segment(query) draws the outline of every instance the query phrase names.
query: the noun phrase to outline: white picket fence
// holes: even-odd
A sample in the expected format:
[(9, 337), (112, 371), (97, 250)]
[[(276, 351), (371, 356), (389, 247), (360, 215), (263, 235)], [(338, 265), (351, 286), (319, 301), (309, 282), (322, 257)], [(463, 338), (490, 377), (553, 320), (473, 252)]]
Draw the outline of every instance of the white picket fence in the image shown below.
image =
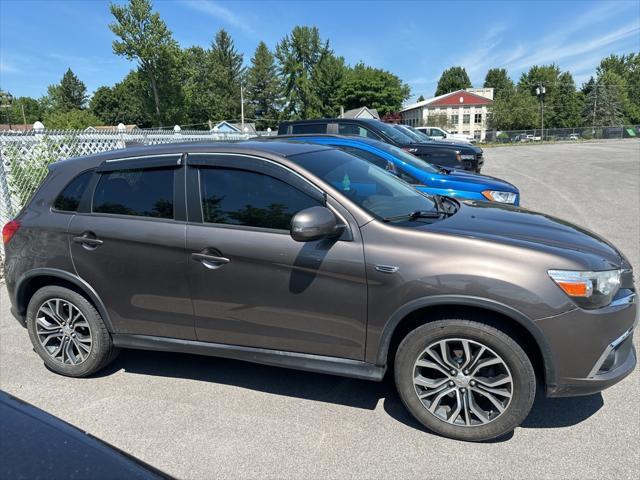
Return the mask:
[[(115, 129), (110, 131), (47, 130), (40, 128), (30, 131), (0, 131), (0, 225), (3, 225), (17, 214), (28, 200), (47, 174), (47, 167), (50, 163), (65, 159), (125, 148), (133, 143), (147, 145), (199, 141), (238, 141), (247, 139), (251, 135), (236, 133), (224, 133), (212, 131), (184, 130), (141, 130), (124, 131)], [(263, 132), (265, 136), (272, 132)]]

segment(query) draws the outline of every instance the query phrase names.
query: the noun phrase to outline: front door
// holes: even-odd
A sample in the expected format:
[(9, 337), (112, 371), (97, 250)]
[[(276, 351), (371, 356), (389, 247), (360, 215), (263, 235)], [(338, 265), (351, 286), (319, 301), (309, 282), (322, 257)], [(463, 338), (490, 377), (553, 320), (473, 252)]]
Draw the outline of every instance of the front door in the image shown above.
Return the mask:
[(189, 339), (195, 339), (193, 313), (186, 274), (188, 257), (185, 250), (186, 215), (184, 211), (184, 186), (184, 167), (179, 167), (180, 155), (165, 157), (118, 161), (111, 164), (103, 164), (82, 202), (79, 213), (74, 216), (69, 226), (71, 255), (78, 275), (88, 282), (102, 300), (118, 333), (141, 334)]
[(298, 211), (325, 203), (321, 192), (289, 170), (271, 161), (245, 156), (190, 155), (188, 160), (189, 222), (187, 229), (187, 251), (192, 255), (188, 269), (194, 307), (197, 339), (203, 341), (357, 359), (363, 360), (366, 322), (366, 284), (362, 243), (357, 227), (344, 211), (340, 214), (349, 225), (346, 234), (338, 240), (322, 240), (305, 243), (295, 242), (289, 234), (291, 217)]

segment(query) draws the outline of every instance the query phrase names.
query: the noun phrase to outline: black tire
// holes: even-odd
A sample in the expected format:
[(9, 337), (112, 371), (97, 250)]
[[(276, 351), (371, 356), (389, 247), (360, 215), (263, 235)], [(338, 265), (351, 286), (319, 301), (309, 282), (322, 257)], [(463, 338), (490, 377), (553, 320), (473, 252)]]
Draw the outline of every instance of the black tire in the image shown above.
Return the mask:
[[(466, 441), (483, 441), (500, 437), (509, 433), (522, 423), (530, 412), (535, 397), (536, 385), (535, 373), (530, 360), (521, 347), (506, 333), (491, 326), (478, 322), (460, 319), (448, 319), (431, 322), (419, 327), (407, 334), (400, 344), (396, 353), (394, 365), (396, 387), (403, 402), (411, 414), (423, 425), (430, 430), (445, 437)], [(512, 378), (511, 400), (505, 410), (489, 423), (469, 426), (452, 424), (431, 413), (419, 398), (414, 383), (414, 368), (419, 357), (427, 347), (441, 340), (460, 338), (477, 342), (487, 347), (500, 356), (508, 368)]]
[[(60, 286), (49, 286), (38, 289), (30, 300), (27, 310), (26, 321), (30, 339), (35, 350), (49, 369), (61, 375), (73, 377), (87, 377), (98, 371), (115, 359), (120, 350), (113, 346), (111, 337), (101, 317), (94, 307), (86, 298), (74, 291)], [(91, 340), (91, 349), (84, 361), (77, 364), (64, 364), (60, 361), (53, 358), (40, 342), (36, 329), (36, 316), (41, 306), (46, 302), (53, 299), (61, 299), (72, 304), (83, 314), (90, 328)]]

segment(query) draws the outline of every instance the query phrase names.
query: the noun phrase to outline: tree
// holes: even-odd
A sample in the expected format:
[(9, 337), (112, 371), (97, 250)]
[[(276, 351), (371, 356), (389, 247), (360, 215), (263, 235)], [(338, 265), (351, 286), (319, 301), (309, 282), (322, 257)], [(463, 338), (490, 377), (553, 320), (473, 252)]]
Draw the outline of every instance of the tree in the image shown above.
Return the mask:
[(618, 74), (613, 71), (606, 71), (598, 76), (597, 80), (593, 85), (586, 97), (582, 113), (585, 125), (597, 126), (610, 126), (622, 124), (624, 120), (623, 111), (623, 106), (625, 98), (623, 89), (624, 81)]
[(248, 100), (252, 113), (256, 120), (256, 125), (259, 130), (263, 130), (270, 126), (276, 126), (281, 98), (280, 84), (277, 74), (277, 69), (275, 63), (275, 58), (264, 42), (260, 42), (251, 60), (251, 66), (248, 70), (247, 75), (247, 92)]
[(422, 95), (421, 95), (417, 98), (417, 102), (421, 102), (425, 100), (425, 97)]
[(123, 6), (115, 4), (110, 4), (110, 10), (116, 21), (108, 26), (120, 40), (114, 40), (112, 45), (114, 53), (130, 60), (137, 60), (141, 69), (149, 79), (153, 95), (156, 119), (158, 123), (162, 125), (160, 82), (163, 69), (175, 54), (178, 48), (170, 30), (157, 12), (152, 12), (152, 6), (150, 0), (129, 0), (128, 4)]
[(84, 108), (87, 99), (86, 86), (69, 68), (62, 77), (60, 84), (48, 86), (48, 94), (52, 108), (60, 112), (66, 112), (75, 109), (80, 109)]
[[(445, 113), (429, 114), (427, 122), (429, 126), (438, 127), (442, 128), (447, 129), (451, 127), (449, 116)], [(421, 122), (424, 123), (424, 121)]]
[(123, 80), (112, 87), (99, 87), (90, 100), (90, 111), (104, 124), (114, 126), (120, 123), (127, 124), (134, 124), (140, 127), (149, 127), (153, 125), (154, 113), (153, 99), (148, 88), (148, 81), (144, 74), (137, 70), (129, 73)]
[(45, 126), (50, 129), (73, 129), (77, 130), (84, 129), (91, 126), (96, 126), (102, 124), (101, 120), (88, 110), (72, 109), (74, 110), (62, 111), (54, 111), (45, 115), (44, 122)]
[(212, 71), (213, 66), (210, 57), (210, 52), (198, 46), (193, 46), (186, 49), (181, 52), (182, 91), (184, 96), (183, 110), (189, 124), (195, 124), (200, 123), (204, 124), (211, 120), (219, 118), (217, 114), (217, 107), (214, 100), (213, 85), (214, 81)]
[(574, 80), (569, 72), (562, 72), (556, 64), (533, 66), (526, 72), (522, 74), (518, 84), (519, 90), (528, 92), (537, 102), (536, 88), (543, 86), (546, 91), (544, 101), (545, 128), (567, 128), (581, 125), (580, 113), (582, 102), (582, 96), (577, 92)]
[(528, 89), (517, 89), (510, 93), (504, 92), (493, 101), (490, 119), (491, 128), (498, 130), (515, 130), (537, 128), (540, 124), (540, 111), (539, 104), (536, 98), (529, 93)]
[(455, 91), (473, 87), (464, 67), (454, 66), (444, 71), (441, 76), (438, 82), (435, 96), (446, 94)]
[[(0, 121), (12, 124), (32, 124), (36, 121), (43, 119), (44, 109), (40, 101), (30, 97), (19, 97), (13, 99), (10, 106), (0, 112)], [(4, 93), (0, 90), (0, 96)]]
[(397, 111), (401, 108), (402, 104), (410, 95), (410, 88), (398, 77), (388, 71), (367, 66), (362, 63), (358, 63), (346, 73), (340, 94), (341, 102), (347, 110), (364, 106), (377, 109), (380, 115), (383, 116), (388, 113)]
[(213, 83), (213, 97), (214, 103), (217, 107), (216, 112), (218, 119), (236, 119), (240, 117), (240, 90), (245, 72), (243, 65), (243, 55), (236, 50), (233, 40), (224, 29), (220, 29), (216, 35), (209, 54), (211, 62), (211, 72)]
[[(620, 90), (619, 95), (622, 106), (624, 116), (626, 122), (634, 124), (640, 123), (640, 53), (631, 53), (627, 55), (617, 55), (613, 54), (603, 59), (597, 69), (598, 78), (608, 72), (616, 74), (620, 81), (615, 87), (611, 86)], [(604, 84), (600, 83), (600, 89), (604, 88)]]
[(483, 86), (485, 88), (494, 88), (494, 99), (501, 93), (504, 92), (511, 93), (514, 87), (514, 83), (508, 75), (507, 70), (503, 68), (493, 68), (488, 70)]
[(319, 116), (330, 118), (338, 116), (340, 109), (340, 93), (347, 70), (343, 57), (337, 57), (330, 52), (326, 52), (321, 58), (313, 72), (312, 77), (312, 83), (313, 91), (318, 101)]
[(322, 41), (317, 27), (296, 26), (289, 35), (285, 36), (276, 46), (275, 56), (278, 61), (278, 70), (282, 80), (284, 95), (286, 100), (285, 113), (295, 119), (301, 119), (312, 118), (319, 115), (321, 107), (320, 102), (313, 87), (312, 78), (316, 67), (324, 55), (330, 51), (328, 41)]

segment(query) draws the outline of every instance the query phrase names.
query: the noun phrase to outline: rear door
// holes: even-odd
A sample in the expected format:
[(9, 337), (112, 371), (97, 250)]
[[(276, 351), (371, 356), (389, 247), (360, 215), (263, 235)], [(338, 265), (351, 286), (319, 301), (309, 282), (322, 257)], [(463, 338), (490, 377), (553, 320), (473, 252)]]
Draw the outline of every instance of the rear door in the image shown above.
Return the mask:
[[(340, 214), (350, 231), (338, 240), (322, 240), (304, 243), (294, 241), (289, 234), (291, 217), (301, 209), (324, 204), (322, 192), (291, 171), (271, 161), (247, 155), (189, 155), (188, 181), (189, 223), (187, 229), (187, 249), (191, 256), (188, 268), (195, 313), (197, 339), (203, 341), (357, 359), (363, 360), (366, 322), (366, 284), (363, 249), (357, 226), (344, 209)], [(336, 212), (342, 207), (334, 205)]]
[(185, 249), (186, 217), (184, 197), (184, 169), (181, 164), (181, 154), (120, 160), (106, 162), (99, 168), (81, 202), (79, 210), (70, 223), (71, 255), (78, 275), (88, 282), (103, 301), (118, 333), (142, 334), (190, 339), (194, 339), (193, 312), (186, 276), (187, 260)]

